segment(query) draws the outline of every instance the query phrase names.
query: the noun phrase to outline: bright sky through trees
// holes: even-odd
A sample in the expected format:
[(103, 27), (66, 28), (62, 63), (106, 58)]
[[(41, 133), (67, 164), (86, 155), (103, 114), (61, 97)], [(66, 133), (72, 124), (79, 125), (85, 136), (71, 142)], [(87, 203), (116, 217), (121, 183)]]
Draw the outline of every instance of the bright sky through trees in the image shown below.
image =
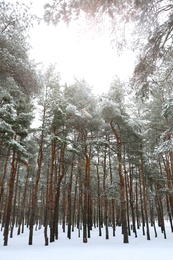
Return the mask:
[[(98, 35), (82, 29), (83, 25), (79, 24), (79, 20), (69, 25), (69, 28), (64, 24), (60, 24), (55, 27), (51, 25), (47, 26), (43, 21), (40, 25), (36, 25), (31, 32), (31, 46), (32, 44), (31, 58), (38, 62), (42, 62), (46, 66), (52, 63), (57, 63), (57, 69), (60, 73), (63, 82), (72, 83), (75, 77), (78, 78), (84, 78), (93, 88), (95, 93), (99, 93), (106, 92), (115, 75), (119, 77), (123, 80), (127, 79), (132, 74), (133, 70), (134, 59), (133, 54), (129, 51), (125, 51), (121, 56), (117, 56), (116, 50), (111, 47), (108, 32)], [(43, 14), (43, 5), (50, 0), (38, 0), (32, 2), (33, 11), (41, 17)], [(29, 5), (31, 1), (20, 0), (19, 2), (22, 2)], [(10, 1), (14, 2), (16, 1), (12, 0)]]

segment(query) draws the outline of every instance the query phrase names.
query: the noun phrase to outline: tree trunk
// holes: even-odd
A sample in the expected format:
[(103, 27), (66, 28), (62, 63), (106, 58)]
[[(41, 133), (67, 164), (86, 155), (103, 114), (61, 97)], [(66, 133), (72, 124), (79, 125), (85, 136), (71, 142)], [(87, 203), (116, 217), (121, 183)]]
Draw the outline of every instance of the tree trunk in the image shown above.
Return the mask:
[(16, 208), (17, 194), (18, 186), (19, 170), (19, 165), (17, 166), (16, 175), (16, 181), (15, 186), (14, 197), (12, 209), (11, 225), (10, 230), (10, 238), (14, 237), (13, 236), (13, 232), (15, 223), (15, 219), (17, 214), (16, 213)]
[(73, 166), (74, 166), (73, 162), (72, 162), (70, 174), (68, 189), (68, 201), (67, 216), (67, 226), (68, 224), (67, 232), (67, 236), (70, 240), (71, 238), (71, 228), (72, 224), (71, 226), (72, 219), (71, 204), (72, 203), (71, 198), (72, 185), (73, 173)]
[(142, 144), (141, 146), (141, 166), (142, 182), (142, 188), (143, 192), (142, 194), (143, 196), (144, 210), (146, 225), (147, 236), (147, 240), (150, 240), (150, 236), (149, 225), (148, 216), (147, 201), (147, 193), (145, 173), (144, 169), (144, 165), (142, 153)]
[(89, 190), (87, 189), (89, 189), (88, 184), (88, 174), (90, 165), (89, 158), (87, 154), (87, 150), (86, 150), (87, 148), (85, 147), (85, 156), (86, 160), (85, 163), (85, 167), (84, 184), (84, 197), (83, 214), (83, 243), (87, 243), (88, 242), (87, 237), (88, 239), (87, 232), (87, 226), (88, 222), (87, 224), (88, 216), (88, 194)]
[(133, 166), (129, 166), (130, 171), (130, 175), (129, 178), (130, 176), (129, 187), (130, 203), (131, 212), (132, 220), (132, 229), (135, 235), (136, 238), (137, 236), (136, 223), (135, 218), (134, 203), (133, 187)]
[(98, 215), (98, 220), (99, 232), (99, 236), (102, 236), (102, 231), (101, 227), (102, 229), (102, 225), (101, 210), (101, 206), (100, 191), (100, 183), (99, 168), (99, 158), (98, 156), (98, 161), (96, 165), (97, 181), (97, 191), (98, 197), (97, 201)]
[(15, 151), (13, 150), (12, 156), (11, 169), (10, 178), (8, 188), (8, 195), (7, 200), (5, 217), (6, 221), (5, 221), (4, 238), (4, 246), (6, 246), (8, 245), (8, 241), (9, 227), (11, 215), (12, 205), (13, 194), (14, 188), (14, 183), (16, 174), (17, 166), (17, 161), (15, 157), (16, 155)]
[[(116, 225), (115, 224), (115, 200), (113, 197), (111, 200), (111, 218), (113, 230), (113, 236), (115, 236)], [(112, 167), (111, 158), (111, 154), (110, 149), (108, 154), (109, 158), (109, 162), (110, 176), (111, 190), (113, 187), (113, 182)]]
[(58, 173), (56, 169), (57, 179), (56, 190), (54, 205), (54, 212), (52, 226), (52, 231), (53, 239), (56, 238), (54, 239), (58, 240), (58, 228), (59, 212), (59, 208), (60, 192), (61, 184), (64, 177), (66, 173), (65, 166), (65, 152), (66, 144), (63, 144), (61, 148), (60, 159), (61, 163), (62, 162), (59, 166), (59, 168)]
[[(110, 124), (113, 132), (116, 138), (117, 144), (117, 152), (118, 166), (118, 170), (120, 182), (120, 196), (121, 214), (122, 231), (123, 237), (123, 242), (125, 243), (129, 243), (128, 236), (127, 218), (126, 214), (127, 214), (126, 208), (125, 195), (125, 189), (124, 184), (125, 186), (124, 179), (122, 168), (122, 149), (121, 138), (120, 133), (119, 135), (113, 125), (113, 123), (111, 120)], [(121, 133), (120, 129), (119, 130)], [(118, 127), (119, 129), (119, 126)]]
[(21, 205), (21, 209), (18, 223), (19, 227), (18, 228), (18, 233), (16, 234), (20, 235), (20, 229), (22, 222), (24, 218), (24, 213), (26, 202), (27, 189), (28, 183), (29, 172), (29, 168), (27, 168), (27, 173), (25, 183), (23, 195)]
[[(108, 221), (108, 201), (106, 187), (107, 170), (107, 145), (105, 145), (103, 166), (103, 191), (104, 197), (103, 195), (104, 203), (104, 217), (105, 233), (105, 238), (108, 239), (109, 239)], [(107, 140), (107, 137), (106, 138)]]
[[(52, 142), (51, 162), (50, 170), (49, 183), (49, 217), (50, 235), (50, 242), (54, 242), (55, 240), (55, 227), (53, 222), (54, 214), (54, 208), (53, 210), (55, 203), (54, 199), (53, 182), (53, 176), (55, 171), (56, 161), (56, 142), (55, 138)], [(56, 136), (56, 130), (54, 126), (53, 131), (54, 136)]]
[[(42, 165), (43, 159), (43, 146), (44, 132), (43, 129), (41, 133), (40, 144), (38, 158), (38, 167), (36, 179), (35, 187), (33, 187), (33, 190), (31, 196), (32, 196), (31, 205), (31, 214), (29, 222), (29, 239), (28, 244), (31, 245), (33, 244), (33, 229), (35, 221), (35, 215), (37, 206), (38, 188), (40, 178), (41, 174)], [(43, 126), (44, 128), (44, 123)]]
[(48, 210), (49, 194), (48, 187), (49, 189), (49, 165), (48, 167), (47, 174), (46, 189), (46, 200), (45, 204), (44, 217), (44, 232), (45, 246), (48, 246), (49, 245), (48, 234), (48, 221), (49, 217), (48, 212), (49, 214)]

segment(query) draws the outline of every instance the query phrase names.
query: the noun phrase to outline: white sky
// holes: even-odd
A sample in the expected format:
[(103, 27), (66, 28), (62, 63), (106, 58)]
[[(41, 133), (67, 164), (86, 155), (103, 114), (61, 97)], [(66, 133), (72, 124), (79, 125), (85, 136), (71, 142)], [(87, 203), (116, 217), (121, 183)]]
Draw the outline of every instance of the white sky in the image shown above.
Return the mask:
[[(115, 75), (117, 75), (123, 80), (127, 79), (133, 72), (134, 57), (133, 52), (127, 51), (122, 55), (118, 57), (115, 50), (110, 46), (110, 40), (107, 34), (93, 37), (88, 31), (88, 33), (80, 32), (80, 27), (75, 24), (71, 25), (67, 28), (65, 24), (60, 24), (55, 27), (53, 26), (46, 26), (43, 22), (41, 26), (35, 26), (31, 33), (31, 43), (33, 47), (31, 54), (31, 58), (36, 60), (36, 62), (43, 62), (47, 66), (51, 63), (56, 63), (58, 72), (59, 72), (63, 82), (71, 83), (74, 81), (74, 77), (83, 78), (94, 88), (94, 93), (99, 93), (106, 92)], [(33, 7), (34, 11), (41, 15), (43, 12), (43, 5), (47, 2), (53, 2), (50, 0), (38, 0), (33, 2)], [(27, 4), (31, 2), (30, 0), (21, 0), (17, 2), (23, 2)]]

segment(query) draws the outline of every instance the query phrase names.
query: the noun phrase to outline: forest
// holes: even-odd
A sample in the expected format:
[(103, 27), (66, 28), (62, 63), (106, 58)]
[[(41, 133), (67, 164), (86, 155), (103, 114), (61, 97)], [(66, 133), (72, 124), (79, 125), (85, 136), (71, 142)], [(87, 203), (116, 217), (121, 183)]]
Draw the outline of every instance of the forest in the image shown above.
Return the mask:
[[(116, 227), (122, 227), (123, 243), (129, 243), (129, 236), (138, 237), (139, 228), (149, 241), (151, 228), (157, 237), (156, 225), (160, 228), (164, 238), (167, 238), (165, 226), (165, 220), (169, 221), (170, 228), (173, 233), (173, 142), (172, 138), (173, 124), (173, 88), (172, 84), (173, 74), (172, 52), (173, 29), (173, 4), (171, 0), (128, 0), (124, 1), (104, 0), (98, 1), (94, 0), (86, 1), (79, 0), (67, 1), (60, 1), (56, 0), (44, 6), (44, 17), (40, 18), (30, 12), (30, 8), (24, 4), (17, 3), (13, 4), (7, 1), (0, 1), (0, 167), (0, 228), (4, 238), (4, 246), (8, 246), (8, 239), (13, 237), (14, 226), (18, 235), (29, 229), (28, 245), (32, 245), (35, 230), (42, 228), (46, 246), (59, 238), (59, 224), (70, 240), (75, 227), (78, 229), (78, 236), (82, 238), (83, 243), (87, 243), (93, 228), (98, 227), (98, 237), (105, 231), (105, 239), (109, 239), (111, 226), (113, 236), (116, 236)], [(113, 80), (108, 91), (99, 96), (93, 94), (91, 86), (83, 79), (75, 79), (74, 84), (61, 84), (59, 72), (52, 63), (44, 72), (38, 70), (37, 65), (29, 57), (29, 31), (33, 24), (43, 18), (46, 24), (52, 23), (56, 26), (61, 21), (68, 23), (73, 19), (79, 19), (81, 13), (93, 24), (101, 24), (105, 18), (110, 21), (111, 35), (116, 43), (116, 48), (124, 48), (128, 45), (123, 37), (123, 29), (125, 24), (133, 24), (133, 42), (128, 44), (137, 51), (135, 70), (128, 83), (120, 81), (118, 77)], [(37, 120), (38, 125), (32, 124)]]

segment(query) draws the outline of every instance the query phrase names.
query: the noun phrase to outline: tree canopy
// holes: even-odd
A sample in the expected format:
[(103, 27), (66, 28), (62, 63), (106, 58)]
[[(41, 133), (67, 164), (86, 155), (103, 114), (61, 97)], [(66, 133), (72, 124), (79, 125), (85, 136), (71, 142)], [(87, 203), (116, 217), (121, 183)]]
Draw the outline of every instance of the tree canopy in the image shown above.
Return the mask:
[[(28, 8), (24, 5), (13, 5), (0, 1), (0, 22), (0, 142), (0, 223), (4, 238), (4, 246), (8, 245), (8, 238), (13, 236), (14, 226), (18, 227), (18, 235), (29, 227), (29, 235), (28, 244), (32, 246), (34, 233), (37, 228), (43, 228), (45, 246), (59, 238), (58, 228), (62, 224), (63, 232), (67, 231), (67, 237), (71, 239), (71, 233), (77, 227), (79, 236), (83, 232), (83, 242), (87, 243), (92, 234), (92, 228), (98, 227), (98, 236), (102, 235), (103, 226), (105, 230), (105, 239), (109, 239), (109, 234), (112, 226), (113, 237), (116, 233), (116, 226), (122, 226), (123, 243), (129, 243), (131, 235), (137, 237), (140, 227), (147, 240), (151, 240), (150, 231), (152, 227), (156, 238), (158, 227), (166, 239), (165, 218), (169, 223), (173, 232), (173, 120), (172, 51), (172, 1), (161, 0), (133, 1), (105, 1), (58, 1), (54, 0), (52, 5), (45, 5), (45, 21), (56, 23), (62, 20), (68, 22), (72, 19), (86, 13), (87, 18), (100, 22), (100, 17), (109, 17), (115, 32), (121, 19), (124, 24), (132, 23), (135, 28), (134, 41), (139, 44), (138, 52), (138, 60), (132, 81), (123, 84), (118, 78), (113, 80), (108, 92), (97, 97), (93, 94), (92, 89), (84, 79), (75, 79), (73, 84), (61, 84), (60, 77), (54, 65), (50, 65), (45, 72), (36, 73), (33, 65), (28, 56), (29, 46), (27, 42), (28, 28), (35, 17), (30, 14)], [(33, 129), (31, 123), (33, 116), (33, 103), (31, 98), (35, 95), (39, 118), (39, 126)], [(137, 89), (140, 95), (136, 95)]]
[[(44, 18), (47, 23), (51, 22), (56, 25), (58, 22), (62, 21), (69, 23), (71, 20), (85, 16), (87, 20), (93, 21), (95, 26), (108, 20), (110, 24), (112, 37), (116, 46), (120, 47), (127, 45), (137, 52), (137, 60), (134, 72), (134, 79), (132, 84), (136, 86), (138, 93), (141, 93), (141, 96), (151, 90), (151, 78), (154, 79), (153, 76), (157, 70), (157, 68), (164, 68), (166, 62), (165, 80), (170, 80), (171, 70), (172, 72), (172, 66), (169, 62), (169, 60), (172, 55), (172, 49), (173, 17), (172, 15), (173, 5), (171, 0), (165, 1), (166, 0), (138, 1), (127, 0), (125, 1), (112, 1), (114, 0), (106, 1), (97, 1), (93, 0), (89, 1), (67, 1), (53, 1), (52, 4), (46, 4)], [(126, 36), (129, 27), (130, 29), (131, 37), (126, 37)]]
[(29, 29), (32, 25), (34, 20), (36, 17), (30, 13), (29, 7), (25, 6), (27, 5), (17, 3), (14, 5), (4, 1), (0, 2), (0, 22), (1, 20), (0, 29), (0, 74), (1, 84), (5, 79), (12, 78), (17, 85), (28, 95), (32, 95), (33, 93), (38, 91), (38, 80), (34, 63), (30, 61), (28, 52), (31, 46), (29, 46), (27, 39), (29, 36)]

